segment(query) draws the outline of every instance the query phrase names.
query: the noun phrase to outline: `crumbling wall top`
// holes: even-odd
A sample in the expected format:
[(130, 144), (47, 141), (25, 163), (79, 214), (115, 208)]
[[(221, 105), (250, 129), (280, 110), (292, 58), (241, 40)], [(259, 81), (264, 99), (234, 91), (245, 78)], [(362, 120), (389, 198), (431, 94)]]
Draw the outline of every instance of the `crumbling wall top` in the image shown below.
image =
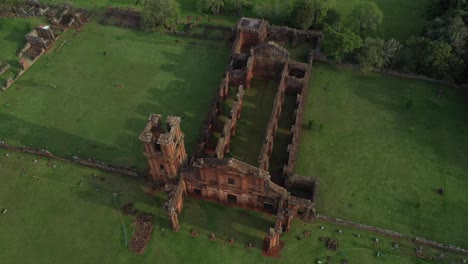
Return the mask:
[(215, 168), (220, 167), (229, 167), (237, 170), (242, 173), (246, 174), (250, 174), (264, 179), (269, 179), (270, 177), (268, 172), (260, 169), (260, 168), (253, 166), (233, 158), (225, 158), (221, 159), (211, 158), (200, 158), (195, 162), (194, 167), (211, 167)]
[(238, 28), (255, 29), (260, 29), (260, 28), (264, 23), (264, 21), (259, 19), (253, 18), (249, 18), (243, 17), (242, 19), (241, 17), (239, 24), (238, 23)]
[(139, 137), (140, 140), (146, 142), (150, 142), (152, 137), (152, 133), (154, 128), (160, 125), (161, 115), (157, 114), (151, 114), (148, 119), (148, 122), (145, 128)]
[(289, 59), (289, 52), (287, 49), (273, 41), (268, 41), (268, 42), (261, 44), (254, 48), (254, 53), (256, 57), (262, 57), (275, 59), (283, 61), (288, 61)]
[(168, 116), (166, 120), (166, 122), (169, 126), (173, 127), (174, 126), (179, 126), (181, 121), (181, 117), (173, 116)]

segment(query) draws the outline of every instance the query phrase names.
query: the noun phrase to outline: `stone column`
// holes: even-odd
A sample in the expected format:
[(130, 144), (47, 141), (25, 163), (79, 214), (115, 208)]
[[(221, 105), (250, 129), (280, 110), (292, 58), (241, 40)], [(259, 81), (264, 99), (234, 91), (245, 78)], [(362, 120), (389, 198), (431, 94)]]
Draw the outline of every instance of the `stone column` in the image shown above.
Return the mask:
[(269, 233), (269, 235), (265, 237), (264, 241), (265, 247), (265, 251), (269, 254), (270, 254), (280, 249), (280, 233), (276, 231), (275, 230), (274, 228), (270, 228)]
[(173, 207), (172, 206), (168, 208), (168, 215), (171, 227), (173, 231), (177, 232), (180, 228), (178, 220), (178, 216)]

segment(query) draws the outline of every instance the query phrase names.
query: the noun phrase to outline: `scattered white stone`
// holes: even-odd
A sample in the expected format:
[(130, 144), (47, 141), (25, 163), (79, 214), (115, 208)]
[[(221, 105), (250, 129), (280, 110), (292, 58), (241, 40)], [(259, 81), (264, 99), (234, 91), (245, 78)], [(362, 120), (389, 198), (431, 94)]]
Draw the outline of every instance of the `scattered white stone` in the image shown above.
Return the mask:
[(361, 237), (361, 234), (357, 233), (359, 234), (356, 234), (356, 237), (359, 238)]
[(2, 212), (2, 214), (6, 214), (8, 210), (8, 209), (5, 208)]
[(326, 228), (324, 226), (320, 226), (320, 229), (323, 230)]
[(39, 161), (35, 159), (35, 160), (32, 161), (35, 163), (37, 163)]
[(374, 241), (378, 243), (379, 242), (379, 238), (375, 238), (375, 240)]
[(8, 157), (11, 155), (8, 153), (6, 153), (5, 156)]
[(51, 166), (54, 168), (58, 167), (54, 164), (54, 165)]
[(340, 233), (344, 232), (340, 229), (339, 231), (338, 229), (338, 233), (342, 234)]

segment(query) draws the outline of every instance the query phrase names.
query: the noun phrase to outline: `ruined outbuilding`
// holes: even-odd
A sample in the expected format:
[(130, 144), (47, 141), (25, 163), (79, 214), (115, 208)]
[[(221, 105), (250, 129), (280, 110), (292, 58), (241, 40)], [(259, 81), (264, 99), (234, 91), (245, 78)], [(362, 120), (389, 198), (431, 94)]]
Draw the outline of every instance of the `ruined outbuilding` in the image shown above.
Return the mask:
[[(192, 156), (188, 158), (184, 147), (183, 134), (180, 130), (180, 117), (168, 116), (165, 131), (159, 115), (151, 115), (146, 127), (140, 136), (145, 145), (145, 155), (148, 159), (151, 176), (156, 187), (160, 187), (164, 184), (170, 184), (169, 199), (165, 206), (173, 230), (179, 230), (178, 217), (182, 211), (184, 196), (188, 195), (226, 204), (258, 210), (277, 215), (276, 225), (270, 229), (265, 239), (265, 251), (269, 254), (274, 254), (280, 250), (280, 233), (288, 231), (294, 216), (307, 222), (316, 219), (315, 206), (318, 184), (318, 179), (293, 174), (297, 155), (314, 53), (310, 51), (307, 63), (290, 60), (289, 51), (277, 43), (289, 41), (295, 42), (299, 39), (313, 39), (320, 46), (321, 32), (303, 31), (281, 27), (272, 26), (265, 20), (242, 17), (236, 27), (236, 36), (226, 70), (201, 132), (201, 138)], [(258, 159), (258, 164), (247, 164), (234, 158), (229, 158), (231, 138), (235, 137), (238, 120), (242, 118), (242, 108), (244, 91), (250, 89), (251, 79), (255, 78), (280, 80), (266, 131), (264, 143)], [(296, 102), (294, 114), (291, 118), (291, 137), (288, 148), (288, 158), (279, 176), (272, 181), (269, 168), (275, 136), (285, 96), (295, 96)], [(229, 117), (220, 128), (216, 121), (224, 101), (228, 99), (230, 90), (235, 92), (234, 102), (229, 110)], [(215, 131), (222, 135), (214, 141), (212, 135)]]

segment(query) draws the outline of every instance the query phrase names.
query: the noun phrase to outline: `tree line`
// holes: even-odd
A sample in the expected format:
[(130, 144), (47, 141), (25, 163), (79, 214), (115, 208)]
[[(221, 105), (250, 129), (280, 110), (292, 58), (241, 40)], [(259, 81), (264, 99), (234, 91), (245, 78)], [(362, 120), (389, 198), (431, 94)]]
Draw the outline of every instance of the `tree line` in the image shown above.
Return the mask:
[[(362, 71), (369, 71), (375, 69), (390, 69), (408, 73), (422, 74), (435, 78), (461, 83), (468, 82), (468, 73), (467, 69), (468, 61), (467, 43), (468, 39), (468, 0), (435, 0), (427, 14), (430, 21), (421, 36), (413, 36), (402, 43), (395, 39), (384, 39), (376, 37), (381, 30), (384, 13), (375, 2), (367, 0), (355, 6), (347, 17), (342, 17), (335, 7), (335, 0), (297, 0), (291, 1), (275, 0), (267, 2), (259, 1), (254, 4), (245, 0), (198, 0), (197, 5), (199, 12), (216, 15), (222, 12), (235, 12), (239, 15), (243, 8), (251, 9), (256, 16), (305, 30), (311, 29), (322, 30), (324, 34), (323, 51), (329, 59), (339, 62), (345, 62), (357, 64)], [(143, 29), (154, 30), (162, 26), (169, 27), (175, 24), (180, 13), (180, 9), (176, 0), (145, 0), (145, 5), (142, 23)]]
[[(382, 30), (382, 22), (384, 13), (375, 2), (368, 0), (360, 3), (355, 6), (347, 17), (342, 17), (335, 7), (335, 0), (286, 0), (258, 1), (254, 2), (246, 0), (197, 0), (198, 12), (216, 15), (222, 12), (234, 12), (239, 16), (243, 8), (250, 9), (258, 17), (305, 30), (311, 29), (322, 30), (324, 34), (323, 51), (327, 58), (339, 62), (345, 62), (357, 64), (362, 71), (369, 71), (375, 69), (390, 69), (408, 73), (422, 74), (435, 78), (460, 83), (468, 82), (468, 12), (468, 0), (433, 0), (431, 7), (427, 12), (429, 22), (422, 35), (412, 37), (401, 43), (395, 39), (384, 39), (377, 37)], [(180, 7), (177, 0), (142, 0), (143, 6), (143, 11), (141, 23), (142, 28), (148, 31), (174, 27), (180, 17)], [(25, 0), (0, 0), (0, 11), (23, 4)]]

